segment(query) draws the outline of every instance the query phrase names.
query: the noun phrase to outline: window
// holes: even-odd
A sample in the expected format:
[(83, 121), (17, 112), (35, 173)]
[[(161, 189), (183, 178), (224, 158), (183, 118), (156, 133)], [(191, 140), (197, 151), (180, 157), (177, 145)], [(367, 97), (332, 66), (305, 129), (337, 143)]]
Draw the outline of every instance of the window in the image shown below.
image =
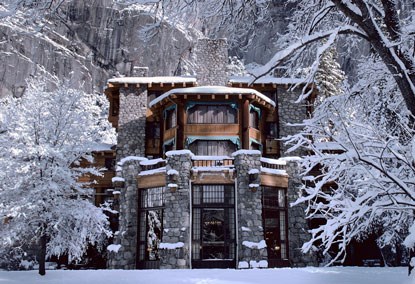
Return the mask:
[(154, 188), (140, 189), (139, 198), (139, 223), (138, 246), (138, 261), (156, 261), (160, 259), (159, 245), (162, 239), (163, 205), (164, 207), (164, 187), (156, 187)]
[(220, 105), (209, 105), (201, 104), (194, 106), (188, 110), (187, 121), (188, 124), (205, 124), (209, 123), (214, 124), (237, 124), (237, 109), (228, 104)]
[(249, 118), (249, 123), (250, 127), (252, 127), (256, 129), (259, 129), (260, 113), (260, 109), (255, 107), (251, 105), (250, 109)]
[(287, 221), (286, 190), (285, 188), (269, 187), (263, 187), (263, 224), (269, 259), (288, 259), (288, 251), (287, 228)]
[(167, 108), (165, 111), (166, 130), (170, 129), (176, 126), (177, 124), (177, 118), (175, 104), (174, 107)]
[(189, 145), (189, 150), (196, 155), (211, 156), (229, 156), (234, 152), (237, 150), (237, 145), (235, 145), (232, 141), (226, 140), (197, 140), (195, 141)]
[(193, 208), (192, 241), (192, 261), (196, 261), (211, 260), (229, 261), (234, 264), (235, 252), (235, 224), (234, 185), (194, 185), (192, 195)]

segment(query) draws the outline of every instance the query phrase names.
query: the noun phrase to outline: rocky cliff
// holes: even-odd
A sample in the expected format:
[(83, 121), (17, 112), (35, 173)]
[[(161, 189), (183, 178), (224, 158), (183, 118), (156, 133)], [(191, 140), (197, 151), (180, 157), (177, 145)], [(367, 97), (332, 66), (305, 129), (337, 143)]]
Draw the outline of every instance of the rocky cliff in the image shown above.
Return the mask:
[(70, 80), (74, 87), (80, 87), (88, 92), (96, 91), (101, 92), (106, 80), (114, 75), (131, 75), (135, 66), (149, 66), (149, 75), (172, 75), (177, 68), (181, 57), (186, 53), (192, 45), (192, 41), (201, 35), (191, 30), (180, 29), (180, 26), (164, 22), (153, 36), (145, 39), (142, 35), (143, 29), (155, 23), (155, 18), (144, 8), (138, 5), (130, 8), (115, 5), (112, 0), (89, 1), (75, 0), (67, 3), (59, 14), (54, 16), (50, 22), (41, 31), (29, 30), (25, 27), (8, 23), (0, 23), (0, 96), (11, 94), (18, 96), (24, 91), (25, 78), (43, 73), (53, 75)]

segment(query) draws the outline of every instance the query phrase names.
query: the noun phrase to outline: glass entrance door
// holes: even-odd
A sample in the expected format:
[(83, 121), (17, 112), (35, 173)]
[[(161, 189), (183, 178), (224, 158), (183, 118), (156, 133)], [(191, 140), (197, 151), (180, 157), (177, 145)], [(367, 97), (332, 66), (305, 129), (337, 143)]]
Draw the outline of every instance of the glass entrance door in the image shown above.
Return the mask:
[(235, 267), (235, 221), (234, 198), (234, 187), (225, 185), (197, 185), (193, 187), (192, 242), (192, 267), (197, 268), (231, 268)]

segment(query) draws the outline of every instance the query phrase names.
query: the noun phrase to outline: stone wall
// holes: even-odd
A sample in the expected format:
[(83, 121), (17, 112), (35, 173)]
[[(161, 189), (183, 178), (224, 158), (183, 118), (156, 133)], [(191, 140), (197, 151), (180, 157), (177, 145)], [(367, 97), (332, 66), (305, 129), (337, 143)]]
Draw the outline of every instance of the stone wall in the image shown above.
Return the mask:
[[(256, 178), (250, 180), (249, 170), (254, 169), (260, 170), (261, 165), (260, 158), (260, 153), (258, 150), (258, 154), (237, 154), (234, 161), (237, 174), (237, 198), (238, 238), (238, 258), (237, 262), (239, 268), (266, 267), (267, 253), (266, 247), (262, 247), (264, 244), (264, 234), (262, 224), (262, 192), (261, 187), (252, 185), (260, 185), (260, 175), (252, 176)], [(245, 245), (243, 243), (244, 241), (251, 242), (251, 245)], [(252, 242), (258, 244), (258, 247), (252, 246)]]
[(121, 245), (121, 246), (118, 252), (109, 252), (108, 267), (114, 269), (136, 269), (136, 263), (137, 240), (138, 220), (138, 215), (137, 211), (138, 205), (138, 192), (137, 177), (141, 169), (140, 167), (139, 160), (131, 160), (118, 165), (123, 169), (117, 172), (117, 176), (122, 179), (124, 179), (124, 182), (115, 182), (115, 190), (121, 191), (119, 203), (120, 201), (119, 228), (118, 233), (114, 239), (114, 244)]
[(141, 86), (138, 88), (132, 86), (120, 88), (119, 123), (116, 153), (117, 161), (128, 156), (139, 156), (144, 157), (145, 153), (145, 132), (146, 122), (147, 100), (147, 90), (145, 86)]
[(160, 267), (165, 269), (178, 268), (190, 268), (190, 254), (190, 200), (190, 171), (192, 166), (191, 155), (190, 151), (186, 152), (180, 155), (167, 156), (167, 165), (166, 169), (169, 174), (169, 170), (176, 170), (178, 174), (171, 174), (166, 176), (166, 183), (167, 185), (165, 193), (165, 207), (163, 217), (163, 229), (162, 244), (167, 247), (161, 251), (161, 260)]
[(228, 61), (228, 45), (226, 39), (210, 39), (204, 38), (198, 40), (193, 49), (193, 58), (195, 71), (198, 84), (202, 86), (207, 85), (216, 85), (225, 86), (227, 82), (227, 73), (226, 73)]
[[(303, 121), (307, 116), (307, 105), (305, 101), (297, 103), (296, 102), (299, 97), (301, 93), (301, 89), (298, 88), (293, 91), (289, 91), (283, 87), (278, 87), (277, 90), (278, 101), (279, 123), (279, 138), (283, 138), (287, 136), (297, 134), (301, 129), (301, 127), (294, 127), (287, 124), (294, 123), (299, 123)], [(287, 156), (286, 151), (289, 147), (285, 146), (283, 140), (280, 145), (281, 145), (281, 156)], [(291, 156), (301, 154), (297, 151), (289, 154)]]
[[(288, 221), (289, 243), (289, 258), (293, 267), (316, 266), (318, 265), (317, 256), (311, 253), (307, 254), (302, 254), (301, 248), (304, 243), (310, 239), (309, 226), (308, 222), (305, 218), (305, 212), (306, 204), (301, 204), (293, 207), (289, 206), (288, 209)], [(288, 204), (295, 202), (301, 194), (301, 190), (300, 189), (302, 185), (301, 179), (299, 175), (299, 168), (297, 162), (291, 161), (287, 163), (287, 172), (290, 176), (289, 180), (287, 196), (288, 200)]]

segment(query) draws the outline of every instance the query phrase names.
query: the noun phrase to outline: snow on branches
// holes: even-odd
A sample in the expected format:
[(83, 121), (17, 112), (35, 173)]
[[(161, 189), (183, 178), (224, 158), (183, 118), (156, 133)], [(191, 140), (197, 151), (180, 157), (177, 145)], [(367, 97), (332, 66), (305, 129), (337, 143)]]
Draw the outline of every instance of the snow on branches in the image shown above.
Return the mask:
[[(82, 158), (92, 162), (91, 151), (101, 142), (114, 143), (114, 133), (102, 113), (104, 101), (99, 95), (89, 95), (70, 88), (64, 82), (47, 82), (43, 79), (28, 81), (28, 87), (23, 97), (5, 99), (0, 102), (1, 123), (0, 148), (0, 216), (8, 221), (0, 227), (0, 248), (5, 249), (13, 246), (30, 247), (40, 240), (45, 240), (46, 257), (67, 254), (70, 261), (81, 257), (89, 244), (99, 244), (110, 232), (107, 227), (108, 221), (101, 208), (96, 208), (89, 198), (92, 192), (88, 185), (79, 181), (80, 176), (87, 174), (99, 175), (99, 171), (93, 167), (87, 168), (78, 167)], [(47, 87), (51, 83), (56, 84), (57, 88), (54, 92), (48, 92)]]
[(353, 89), (345, 90), (343, 94), (329, 97), (316, 107), (313, 117), (303, 122), (304, 131), (286, 139), (292, 146), (291, 151), (303, 147), (311, 153), (301, 161), (305, 182), (303, 188), (304, 196), (299, 198), (295, 204), (304, 203), (308, 205), (306, 212), (308, 218), (322, 218), (326, 220), (326, 224), (311, 230), (312, 239), (303, 245), (303, 251), (308, 251), (320, 243), (325, 254), (332, 250), (337, 251), (330, 263), (345, 259), (346, 246), (354, 239), (363, 239), (370, 234), (376, 235), (379, 246), (401, 244), (407, 238), (406, 244), (413, 244), (414, 230), (409, 228), (413, 223), (415, 204), (415, 142), (413, 125), (413, 118), (406, 108), (402, 107), (403, 99), (391, 75), (385, 71), (385, 65), (379, 60), (374, 60), (361, 66), (360, 79)]

